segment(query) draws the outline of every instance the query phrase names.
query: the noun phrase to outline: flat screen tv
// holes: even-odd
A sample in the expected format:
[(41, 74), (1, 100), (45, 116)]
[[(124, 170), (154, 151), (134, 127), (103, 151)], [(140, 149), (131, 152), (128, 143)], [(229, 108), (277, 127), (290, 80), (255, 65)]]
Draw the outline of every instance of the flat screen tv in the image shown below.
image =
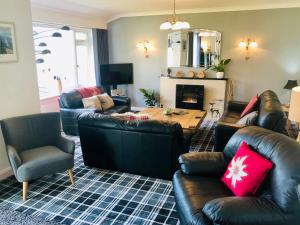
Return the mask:
[(133, 84), (133, 64), (131, 63), (125, 63), (121, 64), (101, 64), (100, 67), (100, 75), (101, 85), (109, 85), (128, 84)]

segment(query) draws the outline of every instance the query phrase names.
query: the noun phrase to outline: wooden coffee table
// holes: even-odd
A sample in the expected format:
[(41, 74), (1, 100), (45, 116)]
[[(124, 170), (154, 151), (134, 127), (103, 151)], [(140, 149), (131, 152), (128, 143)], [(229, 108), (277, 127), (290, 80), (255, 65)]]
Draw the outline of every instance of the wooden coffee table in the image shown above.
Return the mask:
[(181, 115), (179, 115), (173, 114), (169, 116), (163, 114), (163, 113), (165, 109), (163, 108), (146, 108), (139, 113), (142, 114), (147, 114), (149, 115), (151, 119), (155, 120), (170, 121), (177, 122), (181, 125), (183, 129), (188, 129), (192, 131), (196, 131), (199, 127), (203, 121), (206, 115), (206, 111), (195, 110), (183, 109), (175, 109), (171, 111), (182, 111), (186, 112), (185, 114)]

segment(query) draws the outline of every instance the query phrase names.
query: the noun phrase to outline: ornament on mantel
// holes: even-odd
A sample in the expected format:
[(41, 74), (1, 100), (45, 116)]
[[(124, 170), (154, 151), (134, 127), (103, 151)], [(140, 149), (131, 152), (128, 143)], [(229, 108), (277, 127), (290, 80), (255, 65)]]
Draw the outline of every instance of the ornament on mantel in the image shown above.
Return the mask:
[(184, 72), (180, 70), (179, 69), (176, 73), (176, 77), (179, 78), (185, 77), (184, 76)]
[(198, 78), (202, 79), (206, 77), (206, 75), (204, 71), (200, 71), (194, 76), (197, 78)]

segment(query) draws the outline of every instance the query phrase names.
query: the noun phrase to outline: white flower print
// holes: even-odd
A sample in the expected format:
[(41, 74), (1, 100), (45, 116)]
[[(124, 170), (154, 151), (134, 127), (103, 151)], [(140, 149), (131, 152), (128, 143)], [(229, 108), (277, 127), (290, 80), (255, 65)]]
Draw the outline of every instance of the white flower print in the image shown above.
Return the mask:
[(228, 168), (229, 172), (226, 178), (231, 179), (231, 183), (234, 188), (236, 187), (236, 182), (238, 181), (242, 181), (243, 177), (245, 177), (249, 175), (243, 170), (248, 166), (244, 164), (243, 164), (247, 157), (248, 156), (244, 156), (244, 157), (233, 158), (231, 162), (231, 166)]

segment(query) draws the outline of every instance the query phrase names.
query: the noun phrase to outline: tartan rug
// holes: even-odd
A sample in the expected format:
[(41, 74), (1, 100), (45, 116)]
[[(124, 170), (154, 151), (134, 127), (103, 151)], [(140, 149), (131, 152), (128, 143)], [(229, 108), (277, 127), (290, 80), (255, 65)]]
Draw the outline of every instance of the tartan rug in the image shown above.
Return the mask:
[[(21, 196), (21, 184), (12, 176), (5, 180), (0, 182), (0, 206), (29, 215), (38, 217), (44, 220), (68, 225), (113, 224), (117, 225), (126, 224), (134, 224), (156, 225), (169, 224), (179, 225), (179, 221), (175, 207), (172, 182), (164, 180), (112, 171), (91, 168), (84, 166), (78, 137), (70, 137), (76, 142), (74, 174), (77, 182), (73, 188), (70, 184), (69, 178), (66, 173), (58, 173), (52, 176), (47, 176), (36, 180), (30, 183), (29, 190), (28, 200), (23, 202)], [(211, 151), (213, 144), (212, 136), (215, 121), (205, 120), (192, 140), (190, 151)]]

